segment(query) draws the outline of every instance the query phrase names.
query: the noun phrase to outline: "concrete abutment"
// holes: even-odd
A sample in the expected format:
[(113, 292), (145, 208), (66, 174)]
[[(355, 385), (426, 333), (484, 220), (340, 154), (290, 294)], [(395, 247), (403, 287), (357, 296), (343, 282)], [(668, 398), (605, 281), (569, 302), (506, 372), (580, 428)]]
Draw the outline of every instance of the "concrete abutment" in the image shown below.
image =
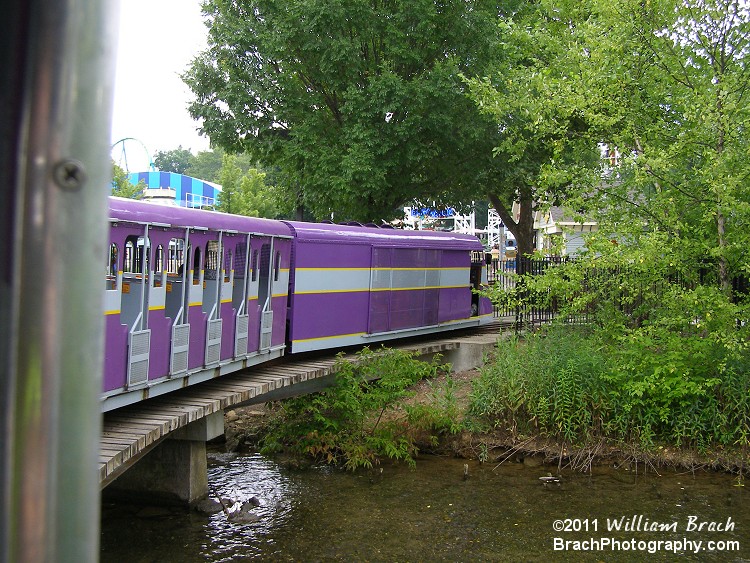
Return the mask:
[(106, 488), (104, 494), (111, 498), (125, 498), (135, 501), (146, 501), (152, 504), (191, 504), (206, 497), (208, 492), (206, 442), (224, 434), (224, 411), (217, 411), (186, 426), (177, 430), (160, 442), (132, 467)]

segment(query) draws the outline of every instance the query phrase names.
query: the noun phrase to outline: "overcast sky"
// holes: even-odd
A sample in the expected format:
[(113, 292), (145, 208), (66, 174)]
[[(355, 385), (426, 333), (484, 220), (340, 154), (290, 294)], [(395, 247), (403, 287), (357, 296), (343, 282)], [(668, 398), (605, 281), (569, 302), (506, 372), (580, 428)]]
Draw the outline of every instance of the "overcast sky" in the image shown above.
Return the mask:
[[(145, 145), (151, 158), (157, 151), (171, 150), (181, 146), (195, 153), (209, 148), (208, 139), (197, 134), (198, 123), (189, 117), (187, 106), (192, 97), (187, 87), (179, 78), (193, 57), (206, 46), (206, 30), (200, 12), (200, 0), (125, 0), (121, 2), (120, 29), (112, 129), (112, 145), (125, 138), (134, 138), (141, 142), (125, 141), (124, 146), (130, 172), (148, 170), (147, 152), (141, 145)], [(122, 142), (113, 149), (113, 157), (117, 163), (122, 159)]]

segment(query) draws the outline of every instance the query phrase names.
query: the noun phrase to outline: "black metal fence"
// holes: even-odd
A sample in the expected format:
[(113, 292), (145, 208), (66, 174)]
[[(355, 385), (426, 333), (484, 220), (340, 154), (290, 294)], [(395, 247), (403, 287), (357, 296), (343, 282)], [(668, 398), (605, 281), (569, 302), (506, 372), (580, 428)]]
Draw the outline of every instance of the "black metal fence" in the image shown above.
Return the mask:
[[(532, 293), (525, 285), (523, 275), (540, 275), (550, 268), (572, 260), (567, 257), (521, 258), (501, 260), (493, 260), (488, 256), (486, 261), (487, 279), (490, 286), (499, 287), (515, 296), (505, 305), (492, 304), (494, 316), (512, 322), (518, 331), (523, 328), (531, 328), (551, 321), (560, 314), (560, 304), (556, 298), (546, 294)], [(677, 285), (687, 289), (699, 284), (709, 284), (718, 283), (708, 272), (716, 270), (707, 266), (697, 272), (697, 279), (690, 283), (680, 274), (673, 274), (662, 280), (644, 280), (630, 288), (629, 292), (614, 297), (613, 301), (618, 309), (636, 322), (645, 313), (641, 309), (656, 296), (662, 295), (668, 285)], [(585, 293), (594, 292), (615, 279), (619, 279), (624, 273), (619, 269), (603, 271), (591, 270), (587, 275), (580, 292)], [(731, 280), (733, 300), (736, 302), (750, 294), (750, 281), (745, 275), (735, 275)], [(585, 310), (568, 319), (571, 322), (587, 322), (598, 304), (593, 302)], [(575, 296), (568, 296), (569, 300)]]
[(496, 318), (502, 318), (513, 323), (516, 329), (527, 328), (551, 321), (558, 313), (558, 308), (554, 300), (546, 300), (539, 296), (535, 299), (523, 299), (525, 291), (522, 274), (538, 275), (544, 272), (547, 268), (566, 262), (567, 258), (555, 257), (546, 257), (541, 259), (524, 257), (510, 259), (494, 260), (490, 258), (486, 261), (487, 277), (489, 284), (514, 294), (525, 305), (513, 304), (501, 305), (493, 304), (493, 313)]

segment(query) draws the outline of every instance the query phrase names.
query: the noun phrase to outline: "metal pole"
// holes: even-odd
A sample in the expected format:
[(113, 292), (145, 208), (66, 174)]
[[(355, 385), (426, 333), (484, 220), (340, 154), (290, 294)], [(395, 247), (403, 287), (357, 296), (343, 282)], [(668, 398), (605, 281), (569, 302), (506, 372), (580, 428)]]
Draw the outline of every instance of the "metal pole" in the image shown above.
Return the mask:
[(0, 561), (97, 561), (99, 549), (99, 517), (98, 450), (101, 423), (98, 400), (103, 362), (102, 274), (106, 256), (107, 189), (111, 174), (109, 141), (119, 3), (100, 0), (31, 0), (11, 3), (4, 14), (11, 30), (0, 45), (0, 60), (10, 79), (3, 102), (0, 189), (8, 191), (3, 218), (10, 220), (0, 231), (0, 251), (9, 259), (0, 269), (0, 333), (5, 344), (0, 353), (2, 455), (1, 460)]
[[(217, 318), (221, 318), (221, 298), (222, 296), (221, 291), (223, 282), (224, 270), (224, 254), (223, 235), (223, 231), (220, 231), (219, 234), (217, 254), (217, 259), (216, 276), (217, 280), (216, 295), (215, 293), (216, 301), (215, 300), (218, 312)], [(208, 320), (212, 320), (210, 316)]]
[(242, 303), (237, 312), (237, 315), (244, 314), (247, 308), (248, 285), (250, 281), (250, 273), (249, 269), (251, 248), (251, 241), (252, 235), (248, 233), (246, 243), (246, 250), (244, 272), (245, 270), (242, 297)]
[[(135, 330), (135, 325), (139, 324), (139, 330), (142, 331), (148, 328), (148, 305), (146, 302), (146, 290), (151, 282), (150, 257), (149, 230), (148, 223), (144, 227), (143, 245), (141, 251), (141, 282), (140, 305), (140, 324), (137, 320), (131, 331)], [(137, 242), (135, 250), (137, 251)]]
[(185, 234), (183, 258), (182, 277), (182, 285), (181, 302), (182, 308), (174, 324), (186, 324), (189, 319), (189, 308), (188, 279), (189, 281), (188, 268), (192, 265), (190, 264), (191, 256), (189, 250), (189, 236), (190, 230), (188, 227)]

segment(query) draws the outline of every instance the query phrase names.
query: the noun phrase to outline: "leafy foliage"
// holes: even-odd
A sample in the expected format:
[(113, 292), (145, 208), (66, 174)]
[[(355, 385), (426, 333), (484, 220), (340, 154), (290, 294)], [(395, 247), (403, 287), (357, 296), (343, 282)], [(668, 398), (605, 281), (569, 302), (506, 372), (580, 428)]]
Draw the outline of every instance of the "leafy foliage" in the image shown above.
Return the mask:
[(443, 366), (416, 360), (411, 353), (384, 349), (374, 352), (366, 349), (358, 354), (356, 361), (348, 361), (340, 354), (335, 367), (335, 381), (333, 386), (319, 393), (287, 400), (281, 403), (283, 414), (277, 426), (264, 438), (264, 452), (272, 452), (286, 447), (298, 454), (311, 456), (322, 462), (343, 465), (348, 469), (371, 467), (384, 457), (404, 461), (413, 466), (416, 449), (410, 432), (409, 419), (424, 417), (424, 410), (408, 415), (403, 402), (413, 394), (408, 388), (421, 379), (434, 377)]
[(431, 436), (433, 443), (436, 443), (440, 434), (455, 434), (464, 429), (463, 414), (458, 404), (456, 394), (456, 383), (450, 374), (446, 374), (444, 381), (439, 385), (428, 382), (430, 389), (426, 402), (407, 405), (403, 408), (408, 413), (408, 420), (413, 427), (427, 430), (433, 433)]
[(458, 74), (481, 72), (493, 55), (497, 3), (481, 0), (436, 2), (432, 0), (401, 0), (385, 3), (357, 0), (336, 3), (302, 0), (249, 0), (229, 2), (210, 0), (203, 5), (210, 31), (208, 49), (193, 61), (183, 78), (197, 98), (189, 108), (216, 145), (235, 152), (247, 152), (265, 165), (278, 167), (288, 198), (314, 211), (318, 217), (369, 220), (390, 219), (401, 214), (400, 207), (414, 199), (434, 200), (450, 190), (476, 189), (469, 200), (492, 185), (498, 185), (493, 176), (498, 163), (490, 153), (498, 134), (495, 122), (481, 114), (465, 94), (465, 86)]
[(275, 199), (275, 195), (270, 187), (265, 184), (265, 173), (253, 168), (248, 168), (244, 173), (237, 162), (237, 157), (225, 154), (219, 176), (219, 180), (222, 186), (222, 190), (219, 194), (216, 209), (223, 212), (241, 215), (258, 217), (275, 218), (279, 212)]
[[(515, 235), (520, 255), (529, 255), (533, 252), (534, 213), (560, 201), (570, 190), (580, 190), (597, 180), (591, 171), (598, 161), (597, 130), (592, 127), (585, 109), (587, 94), (576, 87), (580, 52), (576, 19), (586, 15), (585, 9), (571, 3), (561, 5), (531, 2), (527, 3), (509, 3), (501, 13), (498, 23), (503, 40), (496, 45), (498, 52), (492, 74), (466, 77), (469, 93), (480, 111), (494, 119), (502, 133), (493, 151), (494, 157), (505, 164), (499, 171), (499, 186), (488, 195), (508, 229)], [(512, 208), (515, 201), (518, 205), (514, 214)]]
[(470, 413), (514, 433), (540, 430), (570, 442), (581, 440), (596, 430), (595, 425), (600, 424), (604, 413), (606, 394), (600, 377), (606, 372), (607, 362), (598, 347), (582, 333), (565, 333), (552, 331), (549, 335), (536, 334), (523, 341), (517, 339), (503, 342), (498, 348), (495, 360), (483, 368), (480, 378), (475, 381), (472, 393)]
[[(221, 170), (224, 164), (227, 154), (221, 147), (216, 149), (198, 152), (193, 158), (186, 173), (190, 176), (211, 182), (220, 183), (220, 178)], [(238, 167), (244, 175), (251, 169), (257, 169), (258, 165), (246, 154), (237, 154), (232, 156), (232, 164)]]
[[(585, 320), (593, 332), (582, 349), (568, 355), (569, 340), (578, 341), (576, 333), (552, 332), (543, 340), (561, 354), (552, 365), (544, 363), (536, 337), (523, 346), (533, 372), (536, 366), (548, 372), (543, 386), (526, 374), (509, 375), (496, 392), (506, 394), (508, 403), (496, 407), (502, 424), (537, 424), (548, 433), (583, 439), (582, 428), (598, 428), (604, 435), (650, 445), (660, 440), (696, 447), (747, 445), (750, 299), (738, 280), (747, 280), (750, 213), (749, 171), (746, 156), (750, 150), (747, 58), (750, 53), (750, 10), (744, 4), (727, 0), (690, 1), (654, 0), (650, 2), (593, 0), (582, 3), (560, 3), (556, 17), (566, 25), (552, 29), (575, 41), (564, 70), (576, 79), (558, 85), (564, 96), (547, 98), (545, 110), (559, 115), (569, 100), (588, 126), (587, 135), (605, 145), (616, 158), (595, 168), (596, 185), (582, 181), (580, 193), (566, 192), (566, 203), (572, 213), (597, 219), (599, 231), (586, 236), (587, 251), (574, 262), (548, 269), (543, 275), (521, 275), (510, 292), (494, 292), (497, 301), (559, 307), (562, 323)], [(538, 89), (554, 87), (562, 76), (551, 70), (528, 76), (540, 81)], [(591, 346), (601, 354), (601, 369), (579, 370), (578, 357), (593, 357)], [(479, 396), (478, 412), (495, 412), (489, 391)], [(590, 414), (588, 424), (568, 417), (577, 406)], [(515, 114), (538, 106), (521, 102), (515, 104)], [(556, 176), (565, 173), (564, 163), (548, 170)], [(606, 389), (595, 401), (588, 389)], [(507, 150), (523, 149), (520, 141)], [(540, 130), (554, 126), (543, 120)], [(574, 398), (562, 401), (555, 393)]]
[[(579, 204), (598, 213), (601, 222), (608, 231), (629, 237), (633, 245), (656, 237), (665, 244), (665, 258), (697, 270), (700, 262), (712, 263), (721, 289), (729, 295), (732, 273), (749, 272), (746, 249), (749, 243), (750, 197), (748, 166), (750, 111), (746, 98), (750, 81), (746, 60), (750, 51), (750, 11), (746, 5), (730, 0), (680, 2), (663, 0), (644, 5), (626, 0), (614, 4), (592, 2), (595, 15), (582, 35), (591, 56), (581, 68), (581, 88), (596, 93), (588, 110), (602, 128), (601, 141), (617, 149), (622, 158), (607, 182)], [(603, 28), (611, 29), (611, 33), (600, 33)]]
[(195, 157), (193, 155), (190, 150), (181, 148), (183, 147), (179, 145), (177, 149), (165, 151), (158, 151), (154, 157), (154, 164), (157, 169), (164, 172), (173, 172), (179, 174), (186, 174), (188, 170), (191, 166)]
[(750, 356), (734, 357), (708, 340), (674, 335), (634, 334), (612, 341), (586, 329), (558, 326), (548, 331), (499, 345), (495, 362), (486, 366), (472, 390), (471, 414), (491, 426), (499, 426), (513, 432), (543, 432), (569, 443), (584, 443), (588, 439), (605, 437), (617, 440), (636, 440), (647, 448), (661, 443), (698, 448), (748, 446), (750, 427)]
[(132, 184), (129, 179), (126, 171), (112, 161), (112, 195), (130, 199), (142, 199), (146, 185), (141, 179), (137, 184)]

